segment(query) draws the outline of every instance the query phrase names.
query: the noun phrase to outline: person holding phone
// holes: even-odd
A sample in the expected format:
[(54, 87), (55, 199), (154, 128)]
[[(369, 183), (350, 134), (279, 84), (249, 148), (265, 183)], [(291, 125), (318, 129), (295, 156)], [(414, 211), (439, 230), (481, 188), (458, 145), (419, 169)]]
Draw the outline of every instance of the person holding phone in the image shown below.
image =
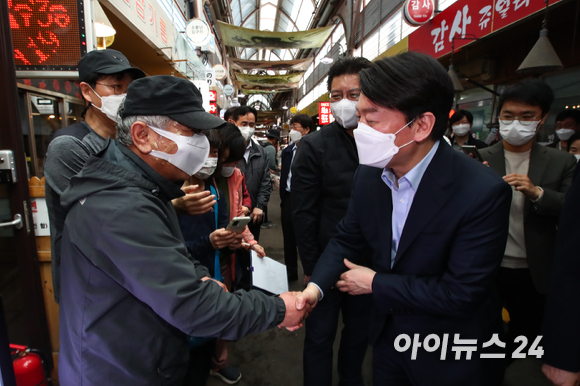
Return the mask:
[(488, 146), (485, 142), (475, 139), (471, 134), (471, 129), (473, 125), (473, 116), (468, 110), (457, 110), (449, 120), (449, 124), (452, 130), (452, 134), (450, 139), (452, 147), (457, 150), (462, 151), (462, 147), (466, 145), (471, 146), (475, 146), (476, 149), (484, 148)]

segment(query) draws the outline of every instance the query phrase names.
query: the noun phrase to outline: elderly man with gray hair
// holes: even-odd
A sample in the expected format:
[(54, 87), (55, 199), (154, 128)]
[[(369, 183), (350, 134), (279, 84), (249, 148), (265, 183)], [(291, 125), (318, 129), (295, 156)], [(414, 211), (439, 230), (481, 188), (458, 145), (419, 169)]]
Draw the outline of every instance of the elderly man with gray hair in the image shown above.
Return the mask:
[(61, 289), (59, 378), (61, 385), (181, 385), (188, 362), (188, 336), (218, 337), (233, 340), (277, 326), (297, 329), (307, 313), (295, 309), (295, 294), (286, 293), (278, 297), (269, 297), (257, 291), (228, 293), (209, 277), (208, 271), (196, 262), (187, 251), (171, 200), (184, 195), (180, 183), (201, 168), (209, 153), (209, 141), (198, 130), (218, 128), (225, 122), (203, 111), (201, 93), (187, 80), (169, 76), (156, 76), (137, 80), (128, 87), (126, 99), (118, 111), (122, 121), (118, 126), (117, 141), (110, 141), (100, 153), (90, 158), (62, 196), (62, 204), (69, 209), (64, 226), (62, 249), (62, 285)]

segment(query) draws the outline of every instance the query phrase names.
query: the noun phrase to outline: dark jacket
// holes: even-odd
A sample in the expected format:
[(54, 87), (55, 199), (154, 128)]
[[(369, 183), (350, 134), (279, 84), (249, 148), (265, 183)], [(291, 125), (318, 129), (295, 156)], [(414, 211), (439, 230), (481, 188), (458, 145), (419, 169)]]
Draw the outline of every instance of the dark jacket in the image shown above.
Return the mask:
[(287, 192), (286, 189), (289, 174), (292, 163), (292, 159), (294, 151), (293, 149), (296, 145), (292, 143), (285, 148), (282, 152), (281, 157), (281, 163), (280, 186), (280, 196), (283, 203), (283, 201), (285, 196)]
[(298, 248), (305, 275), (311, 275), (318, 260), (327, 243), (336, 233), (336, 226), (346, 213), (351, 194), (353, 175), (359, 164), (357, 149), (354, 139), (338, 123), (334, 122), (313, 133), (302, 138), (292, 166), (292, 199), (295, 231)]
[(251, 147), (248, 159), (248, 164), (243, 157), (238, 163), (237, 166), (245, 176), (245, 180), (252, 204), (252, 208), (258, 208), (264, 210), (267, 208), (272, 188), (268, 159), (262, 147), (251, 139)]
[[(209, 212), (199, 215), (191, 215), (184, 213), (178, 213), (178, 218), (181, 231), (187, 247), (192, 256), (208, 269), (211, 276), (215, 277), (214, 267), (215, 267), (215, 250), (211, 243), (209, 235), (217, 229), (226, 228), (229, 222), (229, 215), (227, 198), (219, 189), (216, 199), (216, 203)], [(205, 182), (205, 190), (210, 192), (210, 185), (213, 181), (210, 179)], [(216, 206), (218, 213), (218, 223), (216, 228)], [(225, 248), (224, 252), (231, 254), (230, 248)]]
[(92, 130), (88, 124), (84, 121), (56, 131), (48, 147), (44, 164), (45, 186), (46, 190), (45, 195), (50, 223), (51, 245), (51, 268), (55, 302), (59, 304), (60, 284), (60, 268), (61, 246), (63, 228), (67, 210), (60, 204), (60, 198), (62, 194), (70, 184), (70, 179), (80, 171), (90, 156), (99, 152), (107, 141)]
[(268, 164), (270, 169), (276, 172), (280, 171), (279, 170), (278, 165), (276, 146), (275, 148), (269, 141), (264, 141), (262, 145), (268, 158)]
[(578, 248), (578, 241), (580, 237), (580, 228), (579, 224), (580, 214), (580, 163), (576, 170), (576, 175), (568, 192), (560, 220), (555, 254), (546, 305), (544, 320), (542, 345), (545, 351), (543, 361), (551, 366), (571, 372), (580, 372), (580, 309), (580, 256)]
[[(538, 292), (542, 294), (546, 294), (553, 257), (557, 232), (557, 227), (566, 192), (570, 187), (577, 162), (574, 156), (568, 153), (553, 149), (534, 143), (530, 155), (528, 176), (534, 185), (543, 188), (544, 192), (543, 197), (535, 203), (528, 199), (525, 200), (524, 211), (524, 232), (528, 266), (535, 286)], [(479, 151), (484, 160), (489, 162), (489, 167), (501, 176), (506, 176), (505, 156), (503, 141)]]
[[(373, 266), (376, 273), (372, 286), (374, 303), (369, 340), (371, 344), (377, 342), (386, 324), (390, 324), (396, 333), (420, 336), (449, 334), (449, 347), (454, 334), (459, 334), (462, 339), (477, 339), (478, 345), (489, 340), (492, 334), (501, 332), (501, 306), (493, 291), (494, 277), (501, 263), (507, 240), (511, 194), (511, 188), (490, 169), (441, 143), (424, 174), (413, 200), (401, 237), (394, 263), (391, 269), (392, 215), (393, 209), (391, 191), (382, 179), (383, 169), (360, 166), (354, 178), (352, 196), (346, 216), (339, 225), (337, 234), (330, 242), (321, 257), (310, 282), (319, 285), (323, 291), (328, 291), (337, 281), (346, 268), (343, 262), (345, 258), (357, 263), (356, 256), (369, 245), (373, 252)], [(447, 360), (440, 361), (440, 350), (431, 355), (424, 351), (419, 352), (416, 360), (411, 360), (411, 350), (396, 355), (401, 356), (412, 373), (427, 374), (430, 380), (420, 384), (439, 385), (496, 385), (503, 365), (490, 359), (480, 359), (479, 353), (470, 360), (449, 360), (453, 353), (447, 346)], [(499, 370), (492, 374), (486, 372), (489, 367)]]
[(187, 335), (235, 340), (248, 334), (260, 332), (279, 324), (284, 319), (285, 309), (283, 299), (265, 296), (258, 291), (227, 293), (213, 281), (200, 281), (209, 272), (188, 255), (171, 200), (184, 195), (179, 186), (164, 179), (128, 148), (111, 141), (99, 155), (90, 158), (81, 172), (71, 180), (70, 186), (62, 195), (62, 204), (69, 208), (64, 228), (62, 244), (59, 375), (62, 386), (143, 385), (181, 385), (188, 361)]
[[(474, 138), (470, 135), (469, 134), (468, 139), (466, 145), (473, 146), (474, 146), (478, 149), (480, 149), (488, 147), (488, 145), (484, 142), (480, 140)], [(455, 137), (453, 137), (450, 139), (452, 147), (455, 143)]]

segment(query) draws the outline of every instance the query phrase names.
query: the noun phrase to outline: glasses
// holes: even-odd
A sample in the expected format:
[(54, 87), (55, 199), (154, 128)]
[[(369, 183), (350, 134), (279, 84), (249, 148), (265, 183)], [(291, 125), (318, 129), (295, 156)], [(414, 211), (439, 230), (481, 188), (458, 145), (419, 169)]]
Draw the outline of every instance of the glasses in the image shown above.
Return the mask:
[(302, 126), (299, 124), (294, 124), (289, 127), (294, 130), (301, 131), (303, 130), (303, 126)]
[(499, 118), (499, 122), (505, 125), (509, 125), (513, 123), (517, 119), (522, 125), (527, 126), (531, 124), (532, 122), (536, 122), (540, 120), (540, 117), (531, 116), (525, 115), (521, 117), (514, 117), (506, 115)]
[(575, 125), (570, 123), (566, 124), (557, 124), (556, 127), (558, 129), (574, 129)]
[(346, 96), (343, 96), (343, 94), (339, 92), (334, 93), (330, 93), (330, 101), (333, 102), (338, 102), (345, 98), (352, 101), (358, 101), (360, 97), (360, 90), (355, 90), (357, 91), (352, 91), (348, 92)]
[(96, 82), (96, 84), (102, 85), (106, 87), (112, 88), (114, 91), (115, 95), (119, 95), (123, 94), (122, 85), (110, 85), (102, 83)]

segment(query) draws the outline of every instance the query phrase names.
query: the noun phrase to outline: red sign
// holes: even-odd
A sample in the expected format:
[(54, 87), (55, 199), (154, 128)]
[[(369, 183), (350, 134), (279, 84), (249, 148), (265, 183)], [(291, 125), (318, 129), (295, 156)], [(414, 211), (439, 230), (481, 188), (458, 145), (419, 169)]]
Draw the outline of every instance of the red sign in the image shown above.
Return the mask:
[(213, 102), (210, 103), (209, 113), (212, 114), (218, 114), (217, 104)]
[(409, 24), (415, 26), (419, 26), (424, 24), (430, 20), (433, 16), (434, 10), (434, 4), (433, 0), (406, 0), (404, 7), (404, 13), (405, 21)]
[[(537, 12), (545, 6), (544, 0), (459, 0), (418, 29), (409, 35), (409, 51), (416, 51), (423, 52), (433, 57), (438, 58), (451, 52), (453, 42), (456, 50), (476, 40), (472, 38), (481, 38)], [(562, 0), (552, 0), (549, 4), (555, 3)]]
[(15, 65), (17, 70), (76, 70), (78, 61), (86, 51), (86, 44), (84, 32), (84, 19), (80, 17), (83, 10), (83, 0), (8, 0), (9, 18), (13, 44)]
[(332, 113), (331, 114), (330, 102), (319, 102), (319, 125), (323, 125), (329, 124), (335, 121), (334, 120)]
[(212, 102), (216, 102), (217, 100), (217, 91), (215, 90), (209, 90), (209, 101)]

